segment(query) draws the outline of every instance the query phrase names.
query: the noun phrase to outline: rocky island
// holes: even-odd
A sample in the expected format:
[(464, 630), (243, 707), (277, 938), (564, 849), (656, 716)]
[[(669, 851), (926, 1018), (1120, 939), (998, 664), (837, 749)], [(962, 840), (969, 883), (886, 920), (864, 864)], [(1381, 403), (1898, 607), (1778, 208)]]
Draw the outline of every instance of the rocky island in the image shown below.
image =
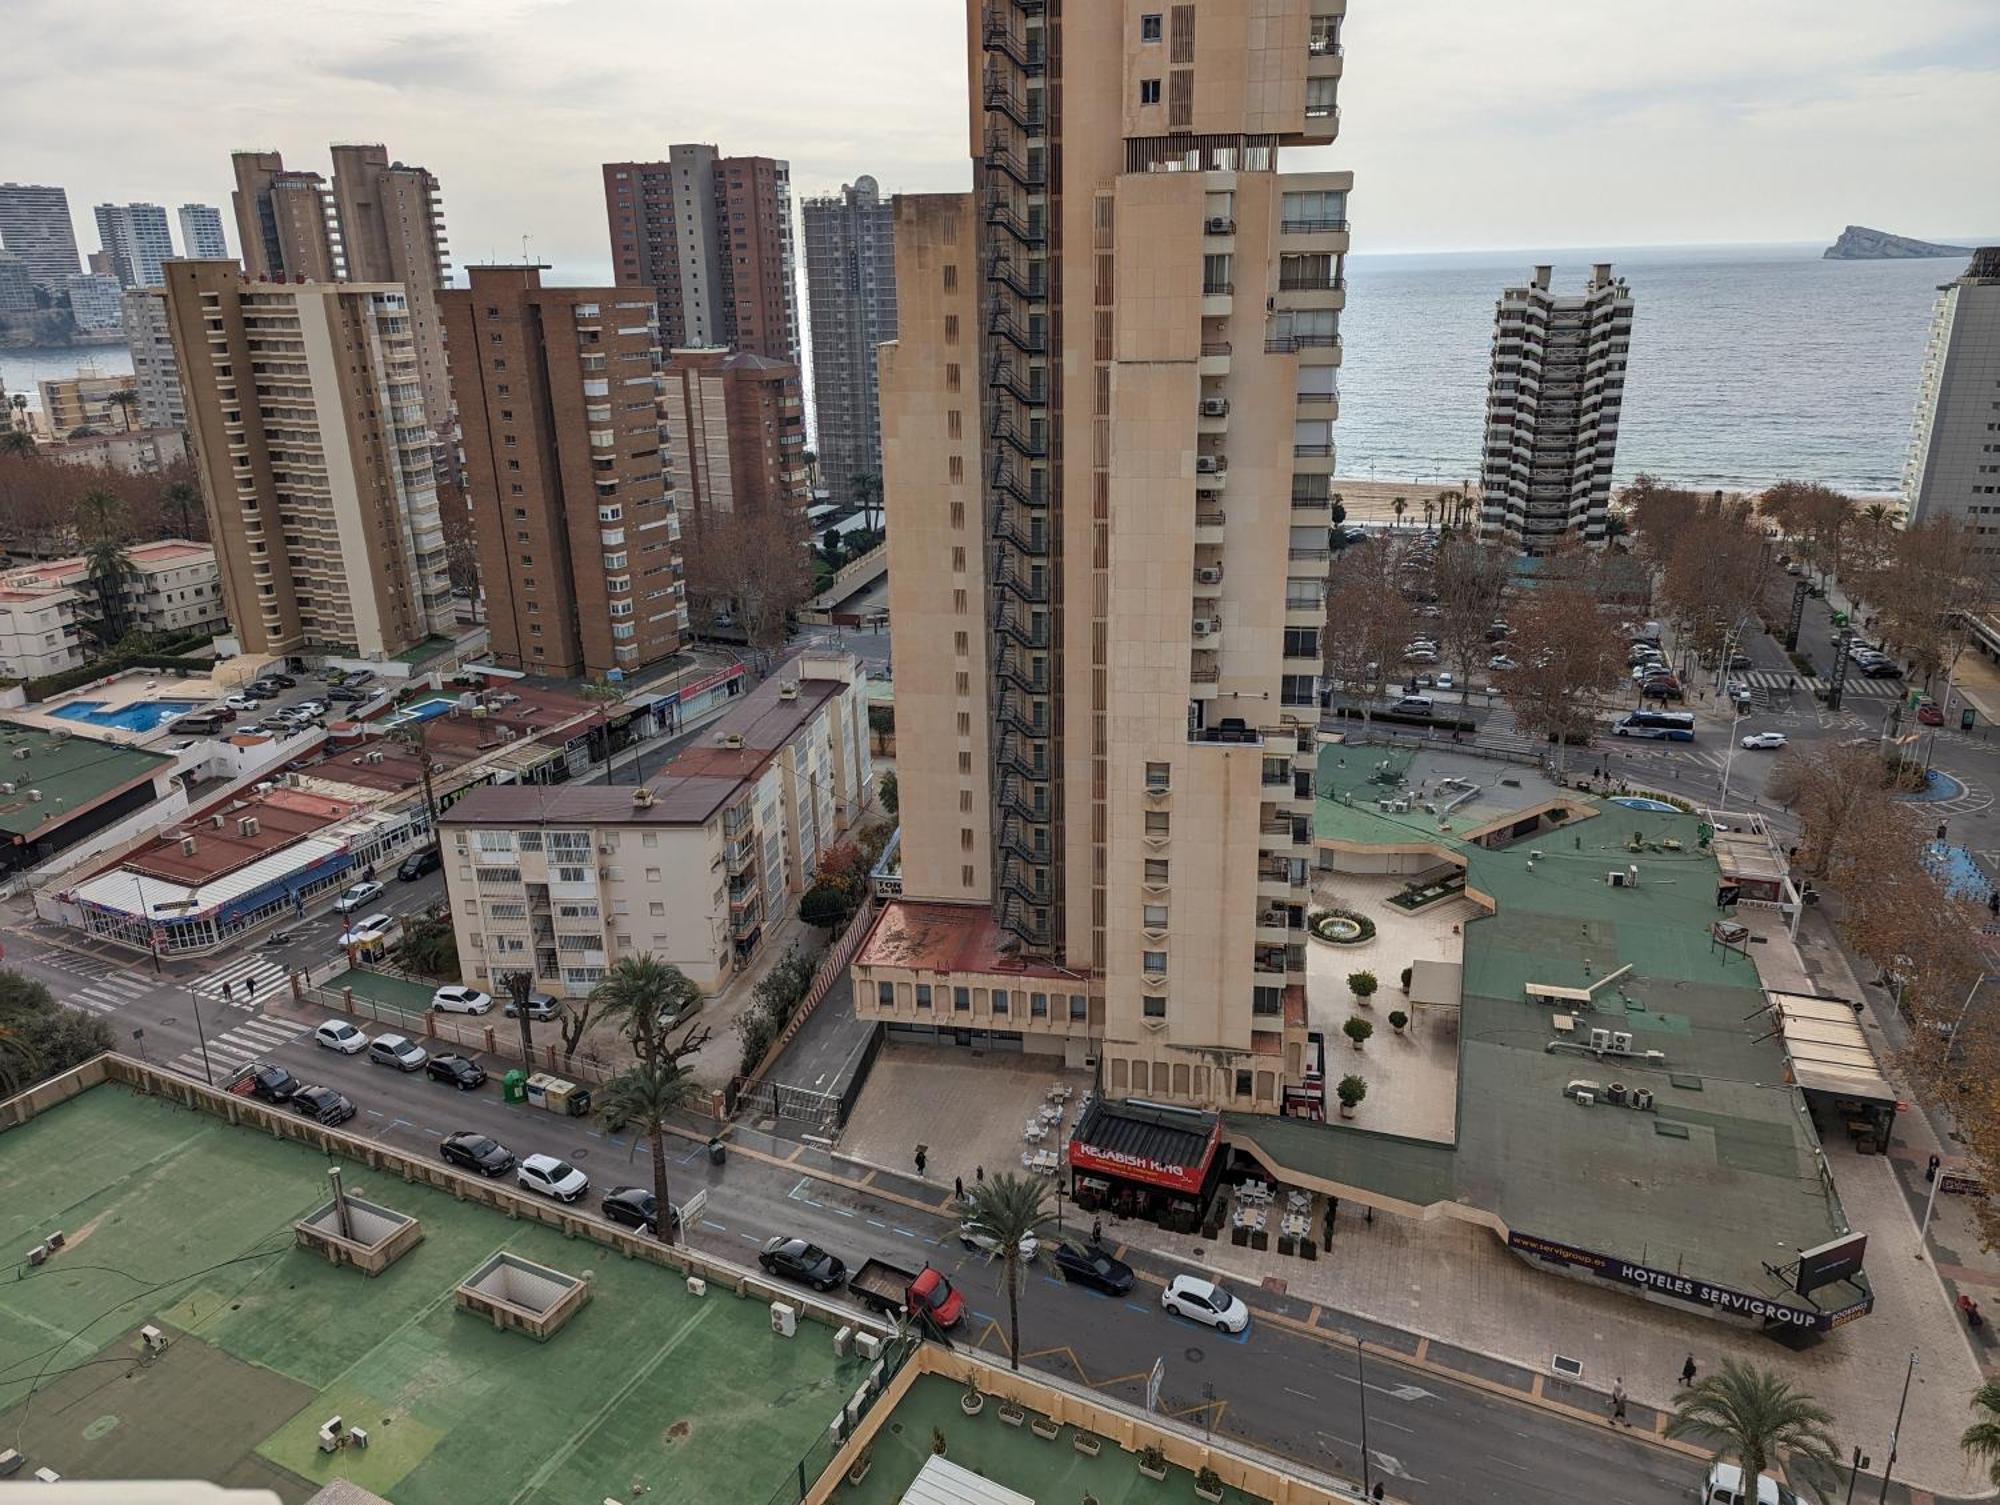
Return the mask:
[(1970, 254), (1970, 248), (1925, 242), (1857, 225), (1849, 225), (1823, 254), (1823, 259), (1862, 260), (1940, 258)]

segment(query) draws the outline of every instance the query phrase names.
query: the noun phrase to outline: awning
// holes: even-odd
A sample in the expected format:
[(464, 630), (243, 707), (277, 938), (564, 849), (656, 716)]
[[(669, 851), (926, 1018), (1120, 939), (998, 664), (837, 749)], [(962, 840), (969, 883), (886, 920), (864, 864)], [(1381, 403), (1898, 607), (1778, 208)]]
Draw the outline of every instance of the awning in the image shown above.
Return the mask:
[(1797, 1084), (1803, 1089), (1858, 1100), (1894, 1104), (1899, 1096), (1884, 1076), (1852, 1006), (1845, 1001), (1792, 993), (1774, 992), (1767, 995)]
[(932, 1454), (900, 1498), (903, 1505), (1037, 1505), (1033, 1499), (996, 1483), (937, 1454)]
[(1190, 1196), (1200, 1193), (1220, 1142), (1220, 1119), (1217, 1115), (1134, 1101), (1115, 1103), (1095, 1102), (1078, 1126), (1067, 1150), (1073, 1170), (1116, 1177), (1172, 1190)]

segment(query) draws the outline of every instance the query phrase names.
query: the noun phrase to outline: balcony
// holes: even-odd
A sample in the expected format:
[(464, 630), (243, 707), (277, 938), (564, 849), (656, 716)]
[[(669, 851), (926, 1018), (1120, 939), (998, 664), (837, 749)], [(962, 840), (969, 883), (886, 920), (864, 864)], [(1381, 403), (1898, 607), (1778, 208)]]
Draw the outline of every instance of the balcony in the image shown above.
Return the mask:
[(1193, 542), (1198, 545), (1205, 544), (1221, 545), (1224, 541), (1224, 532), (1226, 521), (1226, 511), (1220, 507), (1206, 506), (1197, 506), (1195, 513)]
[(1217, 317), (1227, 317), (1233, 310), (1233, 283), (1226, 281), (1215, 281), (1203, 283), (1201, 313), (1204, 318)]
[(1201, 399), (1198, 409), (1197, 432), (1205, 434), (1221, 434), (1227, 431), (1230, 407), (1227, 398), (1209, 397)]
[(1195, 483), (1197, 490), (1218, 491), (1225, 485), (1227, 474), (1227, 460), (1225, 456), (1201, 454), (1196, 456), (1195, 471)]
[(1200, 346), (1197, 372), (1198, 376), (1226, 376), (1231, 370), (1232, 343), (1226, 341), (1216, 342), (1205, 341)]

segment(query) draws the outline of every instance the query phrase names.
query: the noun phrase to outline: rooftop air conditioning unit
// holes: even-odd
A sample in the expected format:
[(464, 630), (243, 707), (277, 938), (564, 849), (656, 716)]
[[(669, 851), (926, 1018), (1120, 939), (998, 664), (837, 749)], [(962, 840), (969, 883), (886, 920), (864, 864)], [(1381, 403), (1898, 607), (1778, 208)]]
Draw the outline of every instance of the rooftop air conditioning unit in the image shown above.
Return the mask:
[(1616, 888), (1621, 888), (1627, 886), (1626, 875), (1622, 870), (1609, 870), (1606, 880), (1609, 886)]
[(1574, 1099), (1579, 1105), (1588, 1106), (1594, 1103), (1596, 1095), (1594, 1091), (1585, 1089), (1576, 1091), (1573, 1095)]
[(778, 698), (785, 701), (796, 700), (799, 693), (799, 686), (794, 680), (781, 685), (778, 692)]
[(1627, 1100), (1627, 1089), (1624, 1084), (1615, 1081), (1610, 1083), (1605, 1093), (1606, 1101), (1612, 1105), (1623, 1106)]
[(1593, 1051), (1601, 1053), (1610, 1047), (1610, 1030), (1603, 1028), (1593, 1028), (1590, 1032), (1589, 1046)]
[(654, 792), (650, 787), (640, 786), (632, 790), (631, 800), (634, 808), (643, 809), (649, 808), (654, 804), (655, 798)]
[(213, 829), (220, 830), (225, 826), (225, 814), (220, 812), (209, 815), (208, 822)]
[(1634, 1088), (1631, 1098), (1631, 1106), (1635, 1109), (1641, 1111), (1651, 1111), (1654, 1105), (1654, 1094), (1649, 1088)]
[(237, 829), (239, 836), (247, 839), (254, 837), (260, 832), (260, 820), (255, 816), (240, 818)]
[(796, 1335), (798, 1316), (797, 1309), (784, 1302), (773, 1302), (770, 1308), (772, 1332), (789, 1338)]
[(153, 1325), (142, 1326), (140, 1334), (143, 1344), (148, 1352), (157, 1354), (163, 1351), (167, 1345), (166, 1337), (161, 1329)]
[(13, 795), (17, 790), (18, 786), (15, 782), (9, 781), (0, 782), (0, 795)]
[(13, 750), (12, 757), (18, 760), (28, 760), (32, 755), (32, 749), (26, 745)]
[(197, 849), (197, 844), (194, 836), (185, 836), (180, 843), (181, 853), (185, 856), (195, 856)]
[(716, 738), (718, 744), (727, 748), (741, 748), (744, 744), (742, 733), (728, 732), (719, 732)]
[(1633, 1044), (1633, 1037), (1631, 1033), (1626, 1031), (1614, 1031), (1611, 1036), (1611, 1048), (1620, 1051), (1630, 1052)]

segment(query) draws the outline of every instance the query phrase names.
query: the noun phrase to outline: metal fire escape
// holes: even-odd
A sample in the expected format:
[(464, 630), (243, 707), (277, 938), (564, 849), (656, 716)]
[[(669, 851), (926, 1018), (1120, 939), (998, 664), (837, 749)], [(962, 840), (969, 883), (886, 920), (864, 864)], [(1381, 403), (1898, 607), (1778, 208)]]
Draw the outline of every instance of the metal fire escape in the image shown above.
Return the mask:
[(984, 143), (975, 179), (982, 226), (982, 418), (987, 439), (984, 493), (991, 631), (988, 647), (992, 698), (996, 911), (1003, 933), (1024, 951), (1046, 953), (1057, 947), (1056, 907), (1061, 900), (1050, 821), (1057, 806), (1056, 706), (1052, 695), (1058, 602), (1051, 598), (1054, 476), (1050, 468), (1050, 272), (1045, 0), (991, 0), (982, 13)]

